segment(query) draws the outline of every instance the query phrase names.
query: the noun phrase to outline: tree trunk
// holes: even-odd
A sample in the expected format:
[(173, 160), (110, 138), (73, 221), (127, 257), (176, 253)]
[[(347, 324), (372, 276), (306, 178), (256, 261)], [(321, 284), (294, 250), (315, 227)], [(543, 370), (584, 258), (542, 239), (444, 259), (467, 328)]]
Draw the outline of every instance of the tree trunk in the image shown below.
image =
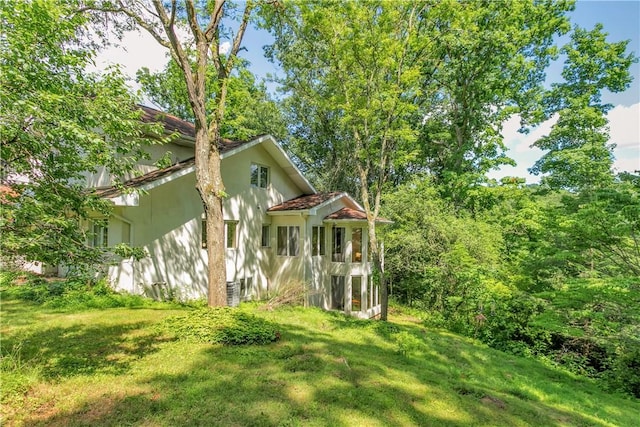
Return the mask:
[(217, 144), (219, 137), (219, 132), (212, 132), (213, 138), (208, 134), (206, 127), (200, 125), (196, 119), (196, 187), (202, 200), (205, 213), (206, 238), (208, 265), (208, 305), (212, 307), (227, 306), (226, 289), (226, 275), (224, 233), (224, 222), (222, 204), (222, 197), (224, 193), (224, 186), (221, 175), (220, 166), (220, 157)]

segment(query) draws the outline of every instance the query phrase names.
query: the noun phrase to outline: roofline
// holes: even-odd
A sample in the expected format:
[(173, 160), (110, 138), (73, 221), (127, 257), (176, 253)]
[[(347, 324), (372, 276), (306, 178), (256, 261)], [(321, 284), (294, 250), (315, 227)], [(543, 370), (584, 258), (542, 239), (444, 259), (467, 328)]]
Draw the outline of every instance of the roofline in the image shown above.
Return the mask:
[(277, 149), (279, 154), (281, 154), (293, 169), (295, 173), (302, 182), (302, 187), (306, 186), (308, 188), (302, 188), (302, 190), (309, 192), (312, 194), (317, 194), (317, 190), (313, 186), (306, 178), (277, 141), (275, 139), (272, 135), (268, 134), (256, 138), (248, 143), (239, 146), (220, 155), (221, 160), (227, 157), (230, 157), (245, 150), (268, 141)]
[(348, 198), (351, 203), (358, 209), (356, 210), (365, 211), (348, 193), (344, 192), (340, 192), (331, 198), (326, 200), (311, 208), (303, 209), (293, 209), (272, 211), (266, 210), (267, 215), (278, 216), (296, 214), (296, 215), (300, 214), (315, 215), (318, 210), (326, 206), (339, 200), (344, 197)]
[[(292, 162), (290, 158), (275, 139), (270, 135), (263, 135), (251, 141), (220, 154), (220, 159), (222, 160), (237, 154), (245, 150), (268, 141), (285, 159), (290, 165), (301, 182), (301, 186), (303, 191), (311, 192), (311, 194), (317, 194), (316, 190), (308, 180), (304, 176), (297, 166)], [(157, 187), (189, 174), (195, 172), (195, 164), (186, 168), (182, 169), (151, 182), (145, 184), (137, 188), (143, 191), (149, 191)], [(119, 196), (115, 196), (108, 199), (114, 199)]]
[(137, 188), (141, 191), (149, 191), (157, 187), (170, 182), (184, 176), (189, 174), (195, 172), (195, 164), (187, 168), (181, 169), (175, 172), (163, 177), (148, 183), (144, 184)]
[[(327, 224), (334, 223), (341, 223), (345, 222), (352, 223), (368, 223), (368, 219), (360, 219), (347, 218), (343, 219), (323, 219), (323, 223), (329, 223)], [(380, 225), (393, 224), (394, 222), (390, 220), (377, 218), (375, 221), (376, 225)]]

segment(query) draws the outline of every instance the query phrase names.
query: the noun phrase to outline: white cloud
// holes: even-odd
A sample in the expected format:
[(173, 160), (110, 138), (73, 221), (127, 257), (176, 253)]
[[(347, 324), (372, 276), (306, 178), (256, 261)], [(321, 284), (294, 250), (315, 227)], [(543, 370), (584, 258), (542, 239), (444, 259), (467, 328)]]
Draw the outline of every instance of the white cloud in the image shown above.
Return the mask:
[(229, 52), (231, 48), (231, 42), (227, 41), (220, 43), (219, 52), (221, 54), (225, 54)]
[(168, 50), (159, 44), (150, 34), (145, 31), (132, 31), (126, 33), (120, 43), (114, 40), (114, 44), (98, 52), (95, 59), (95, 68), (100, 71), (111, 65), (119, 64), (124, 74), (134, 80), (137, 71), (145, 66), (152, 72), (157, 72), (163, 69), (168, 60)]
[[(539, 177), (529, 175), (527, 170), (543, 155), (544, 151), (532, 146), (535, 141), (548, 134), (557, 120), (557, 114), (526, 134), (518, 133), (520, 117), (516, 115), (509, 118), (504, 124), (502, 133), (504, 142), (507, 149), (507, 155), (516, 161), (517, 166), (503, 166), (500, 170), (490, 172), (488, 177), (498, 179), (507, 176), (518, 176), (527, 178), (527, 183), (539, 182)], [(616, 172), (640, 170), (640, 102), (629, 106), (617, 106), (610, 111), (608, 115), (610, 131), (610, 142), (617, 144), (614, 152), (615, 160), (613, 165)]]
[(614, 151), (615, 160), (614, 164), (614, 168), (617, 172), (626, 171), (632, 172), (640, 169), (640, 102), (629, 106), (620, 105), (613, 108), (608, 114), (610, 133), (610, 142), (616, 144)]
[(629, 106), (620, 105), (615, 107), (609, 112), (607, 116), (609, 120), (610, 132), (610, 141), (620, 147), (640, 147), (640, 102)]

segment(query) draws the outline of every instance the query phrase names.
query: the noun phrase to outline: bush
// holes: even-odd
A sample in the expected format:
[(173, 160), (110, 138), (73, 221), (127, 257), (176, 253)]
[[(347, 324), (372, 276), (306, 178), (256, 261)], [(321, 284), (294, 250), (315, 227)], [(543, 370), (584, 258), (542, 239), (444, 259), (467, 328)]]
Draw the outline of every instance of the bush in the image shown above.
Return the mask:
[(184, 315), (174, 316), (163, 321), (161, 327), (164, 331), (175, 335), (180, 339), (191, 340), (196, 342), (231, 345), (254, 344), (265, 344), (277, 341), (280, 335), (275, 325), (265, 320), (245, 312), (226, 307), (220, 308), (207, 308), (195, 309)]
[[(114, 308), (119, 307), (138, 307), (150, 304), (150, 300), (137, 295), (115, 292), (106, 280), (100, 280), (96, 281), (75, 279), (47, 279), (34, 275), (27, 275), (19, 276), (14, 274), (2, 273), (3, 295), (40, 304), (46, 307), (58, 309)], [(17, 284), (18, 280), (24, 278), (24, 283)]]

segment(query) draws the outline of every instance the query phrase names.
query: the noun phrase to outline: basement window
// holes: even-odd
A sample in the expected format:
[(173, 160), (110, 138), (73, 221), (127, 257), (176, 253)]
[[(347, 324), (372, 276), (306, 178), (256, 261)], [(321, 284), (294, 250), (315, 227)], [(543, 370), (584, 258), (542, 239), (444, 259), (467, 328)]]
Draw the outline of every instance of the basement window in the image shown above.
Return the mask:
[(344, 310), (345, 290), (345, 276), (337, 276), (333, 275), (335, 276), (331, 276), (331, 309), (340, 310)]

